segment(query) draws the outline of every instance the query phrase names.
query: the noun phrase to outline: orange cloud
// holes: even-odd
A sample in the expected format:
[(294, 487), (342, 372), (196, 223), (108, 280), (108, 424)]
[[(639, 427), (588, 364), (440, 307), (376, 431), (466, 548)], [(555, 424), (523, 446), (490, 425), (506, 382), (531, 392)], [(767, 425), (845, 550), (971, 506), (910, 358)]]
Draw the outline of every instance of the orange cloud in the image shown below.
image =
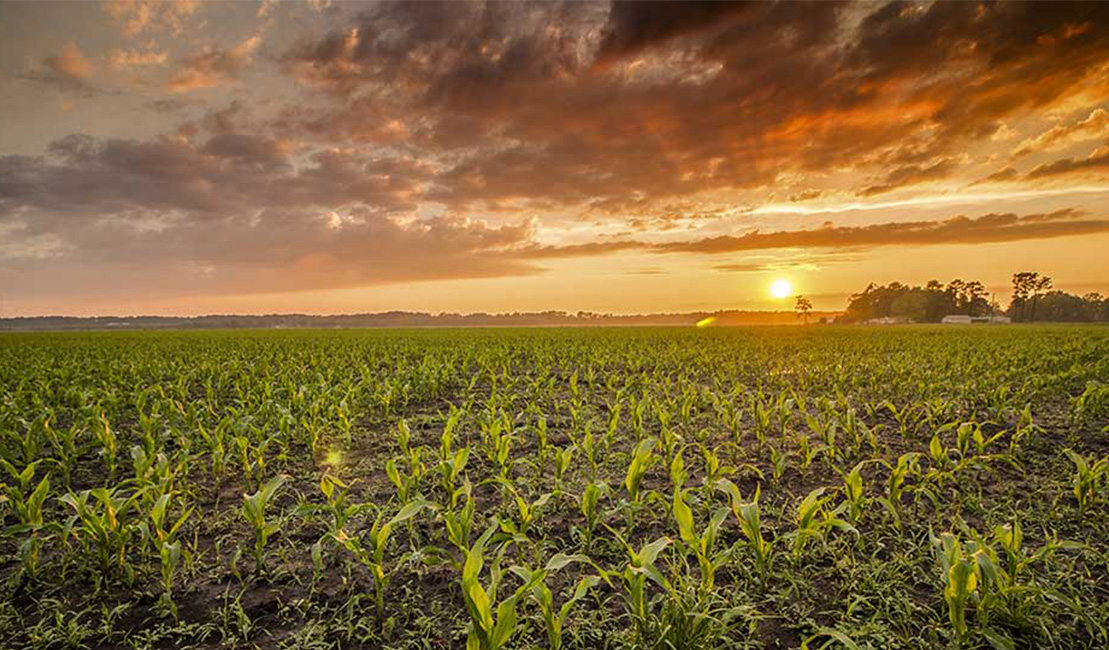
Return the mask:
[(182, 59), (167, 83), (167, 89), (175, 93), (207, 88), (238, 81), (241, 75), (251, 63), (255, 52), (261, 43), (261, 36), (255, 35), (243, 41), (235, 47), (226, 50), (215, 47), (208, 47)]

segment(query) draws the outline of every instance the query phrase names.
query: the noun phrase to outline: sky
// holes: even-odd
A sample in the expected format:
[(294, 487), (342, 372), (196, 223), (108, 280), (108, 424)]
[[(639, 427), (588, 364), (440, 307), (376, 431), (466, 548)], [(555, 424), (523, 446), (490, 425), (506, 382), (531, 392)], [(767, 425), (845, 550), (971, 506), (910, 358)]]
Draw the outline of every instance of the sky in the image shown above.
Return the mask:
[(980, 280), (1006, 304), (1011, 274), (1029, 269), (1049, 275), (1062, 291), (1109, 293), (1109, 3), (883, 3), (295, 2), (134, 2), (0, 2), (0, 313), (5, 316), (417, 311), (442, 312), (577, 310), (620, 313), (792, 308), (794, 297), (774, 298), (770, 283), (785, 278), (818, 309), (839, 309), (869, 283)]

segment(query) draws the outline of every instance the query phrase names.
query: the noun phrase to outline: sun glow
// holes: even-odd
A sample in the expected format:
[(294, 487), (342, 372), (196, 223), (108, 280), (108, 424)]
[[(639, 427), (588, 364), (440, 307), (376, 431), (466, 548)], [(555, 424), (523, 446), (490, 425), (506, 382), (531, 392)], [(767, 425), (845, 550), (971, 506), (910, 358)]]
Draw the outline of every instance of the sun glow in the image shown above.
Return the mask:
[(791, 284), (788, 280), (782, 279), (777, 279), (770, 286), (770, 294), (776, 299), (787, 298), (793, 294), (793, 289)]

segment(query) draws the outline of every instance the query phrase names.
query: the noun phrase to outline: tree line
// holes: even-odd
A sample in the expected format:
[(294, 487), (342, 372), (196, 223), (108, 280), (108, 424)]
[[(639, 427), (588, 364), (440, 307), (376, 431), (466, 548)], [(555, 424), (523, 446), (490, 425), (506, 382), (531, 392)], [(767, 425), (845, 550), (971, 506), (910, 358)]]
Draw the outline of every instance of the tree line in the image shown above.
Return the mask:
[(921, 287), (894, 282), (887, 285), (869, 284), (864, 291), (851, 295), (846, 309), (836, 322), (860, 322), (881, 318), (901, 318), (917, 322), (940, 322), (946, 315), (966, 315), (974, 317), (1004, 315), (1016, 322), (1109, 322), (1109, 299), (1096, 292), (1079, 296), (1054, 289), (1051, 277), (1034, 272), (1016, 272), (1012, 278), (1012, 298), (1006, 309), (993, 299), (982, 282), (956, 279), (945, 285), (934, 279)]

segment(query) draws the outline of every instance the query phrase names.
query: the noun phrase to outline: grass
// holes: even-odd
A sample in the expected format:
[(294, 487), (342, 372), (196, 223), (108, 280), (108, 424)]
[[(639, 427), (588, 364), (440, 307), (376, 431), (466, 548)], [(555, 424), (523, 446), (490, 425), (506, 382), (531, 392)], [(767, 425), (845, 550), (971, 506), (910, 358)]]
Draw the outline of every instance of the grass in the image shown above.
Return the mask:
[(924, 327), (899, 328), (259, 331), (16, 334), (0, 336), (0, 645), (4, 648), (856, 648), (1105, 648), (1109, 638), (1109, 329), (1094, 326)]

